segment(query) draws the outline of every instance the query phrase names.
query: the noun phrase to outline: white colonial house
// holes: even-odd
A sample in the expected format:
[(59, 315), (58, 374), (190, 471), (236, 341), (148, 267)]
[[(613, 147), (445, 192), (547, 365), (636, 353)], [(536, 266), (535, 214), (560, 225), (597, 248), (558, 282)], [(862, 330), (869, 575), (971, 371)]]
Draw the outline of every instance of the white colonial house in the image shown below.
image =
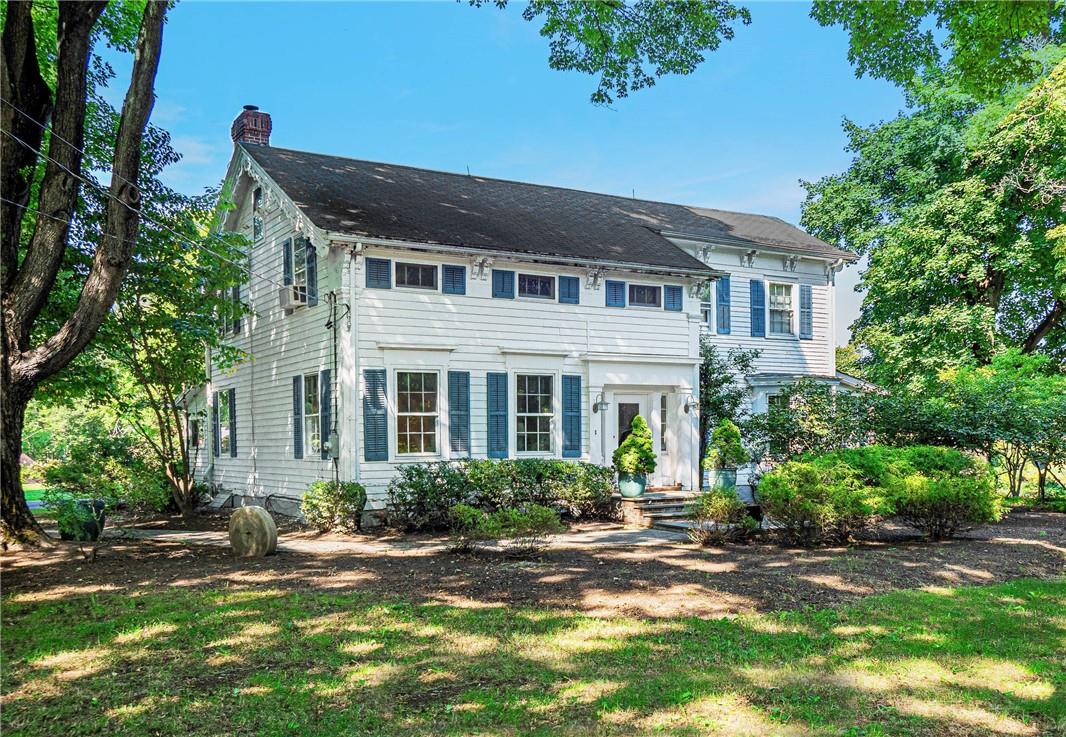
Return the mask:
[(659, 462), (652, 485), (693, 490), (699, 486), (698, 381), (700, 334), (706, 330), (721, 347), (759, 348), (758, 372), (749, 377), (757, 412), (781, 384), (806, 375), (834, 382), (834, 274), (851, 256), (778, 219), (270, 147), (271, 117), (249, 105), (233, 124), (234, 152), (227, 177), (236, 207), (229, 212), (224, 228), (245, 234), (252, 243), (247, 281), (235, 296), (250, 307), (251, 314), (229, 326), (229, 338), (248, 358), (229, 372), (210, 365), (210, 379), (197, 401), (202, 412), (190, 434), (199, 445), (197, 475), (223, 496), (298, 498), (313, 480), (335, 478), (358, 481), (368, 489), (370, 510), (384, 506), (387, 485), (399, 464), (463, 458), (567, 457), (607, 465), (623, 431), (638, 412), (653, 429)]

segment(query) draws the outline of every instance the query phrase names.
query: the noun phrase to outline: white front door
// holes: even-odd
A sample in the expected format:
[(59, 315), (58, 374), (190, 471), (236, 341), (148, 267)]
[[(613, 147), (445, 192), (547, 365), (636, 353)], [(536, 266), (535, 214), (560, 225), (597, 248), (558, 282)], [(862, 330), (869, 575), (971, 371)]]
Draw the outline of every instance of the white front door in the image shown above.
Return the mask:
[[(622, 443), (631, 431), (631, 424), (634, 417), (639, 414), (643, 417), (650, 427), (655, 428), (657, 424), (649, 414), (650, 396), (645, 394), (615, 394), (615, 416), (616, 420), (615, 441), (615, 448)], [(658, 463), (655, 473), (649, 475), (648, 484), (654, 486), (660, 485), (660, 469), (661, 463)], [(654, 436), (653, 429), (653, 447), (656, 453), (657, 460), (660, 460), (658, 443)]]

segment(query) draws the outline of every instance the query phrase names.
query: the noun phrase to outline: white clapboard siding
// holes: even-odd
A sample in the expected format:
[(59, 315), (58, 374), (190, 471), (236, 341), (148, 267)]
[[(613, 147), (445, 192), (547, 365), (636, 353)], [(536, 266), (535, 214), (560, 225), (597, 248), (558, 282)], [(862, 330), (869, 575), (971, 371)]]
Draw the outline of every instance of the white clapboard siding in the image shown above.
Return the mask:
[[(298, 497), (312, 481), (332, 477), (332, 462), (310, 453), (300, 460), (293, 457), (293, 415), (292, 376), (331, 368), (330, 334), (324, 326), (328, 318), (327, 292), (339, 288), (339, 256), (318, 248), (318, 305), (286, 313), (279, 306), (277, 284), (283, 281), (282, 242), (295, 235), (291, 220), (277, 208), (264, 213), (263, 236), (251, 249), (251, 276), (241, 292), (253, 312), (242, 319), (241, 332), (229, 340), (248, 354), (246, 360), (228, 372), (213, 366), (208, 386), (210, 401), (214, 401), (214, 392), (236, 388), (237, 457), (213, 457), (210, 434), (201, 463), (202, 476), (220, 491), (256, 496), (275, 494)], [(251, 187), (247, 179), (238, 184), (239, 207), (235, 217), (242, 232), (251, 239)], [(210, 433), (211, 419), (208, 411), (206, 423)]]
[[(690, 299), (685, 289), (686, 312), (671, 312), (660, 308), (606, 307), (604, 288), (588, 288), (585, 270), (496, 260), (492, 267), (516, 272), (515, 299), (492, 298), (491, 270), (486, 270), (484, 279), (477, 279), (470, 263), (440, 256), (382, 249), (365, 252), (368, 257), (427, 264), (460, 263), (467, 268), (466, 296), (399, 287), (384, 289), (366, 287), (365, 259), (361, 258), (355, 273), (360, 368), (387, 368), (389, 402), (394, 395), (394, 373), (397, 368), (422, 368), (441, 371), (441, 402), (446, 401), (446, 371), (470, 371), (471, 450), (474, 457), (487, 457), (486, 373), (525, 371), (581, 375), (584, 400), (582, 415), (583, 458), (589, 458), (591, 396), (586, 362), (582, 359), (587, 353), (612, 354), (629, 358), (649, 355), (692, 356), (693, 346), (689, 309), (698, 314), (699, 303)], [(580, 305), (561, 304), (556, 300), (517, 297), (517, 273), (578, 276), (580, 287)], [(410, 462), (394, 457), (395, 417), (389, 414), (390, 461), (365, 462), (361, 428), (358, 448), (360, 482), (367, 487), (371, 507), (383, 506), (387, 487), (399, 463)], [(653, 285), (681, 284), (676, 280), (618, 271), (607, 274), (607, 279)], [(445, 447), (439, 457), (447, 459), (446, 407), (442, 406), (439, 438)], [(514, 457), (514, 416), (510, 416), (509, 454)], [(453, 350), (417, 351), (417, 346), (449, 347)], [(554, 385), (557, 405), (561, 397), (561, 378)], [(514, 407), (513, 378), (509, 387), (509, 403)], [(399, 350), (398, 345), (414, 347), (413, 351)], [(562, 424), (557, 406), (556, 425)]]

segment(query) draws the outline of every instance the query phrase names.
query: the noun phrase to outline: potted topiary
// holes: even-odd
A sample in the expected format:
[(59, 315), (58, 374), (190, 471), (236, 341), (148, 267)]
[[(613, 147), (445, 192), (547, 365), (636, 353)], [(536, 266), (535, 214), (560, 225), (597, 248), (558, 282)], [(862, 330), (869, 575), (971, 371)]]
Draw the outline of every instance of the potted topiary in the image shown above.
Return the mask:
[(711, 488), (735, 490), (737, 467), (749, 461), (751, 457), (742, 444), (740, 431), (737, 425), (727, 418), (723, 418), (712, 432), (708, 453), (703, 462), (703, 468), (709, 472), (709, 484)]
[(619, 489), (622, 496), (628, 498), (636, 498), (644, 493), (647, 482), (647, 475), (655, 470), (656, 462), (651, 431), (643, 417), (638, 414), (632, 420), (630, 433), (614, 452), (613, 463), (618, 475)]

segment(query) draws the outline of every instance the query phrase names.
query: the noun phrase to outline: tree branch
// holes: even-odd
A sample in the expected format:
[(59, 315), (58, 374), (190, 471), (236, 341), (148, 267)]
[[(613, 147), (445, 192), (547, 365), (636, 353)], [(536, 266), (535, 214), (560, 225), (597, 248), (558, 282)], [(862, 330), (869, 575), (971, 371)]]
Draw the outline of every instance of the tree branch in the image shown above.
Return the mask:
[(1022, 348), (1022, 353), (1031, 353), (1035, 351), (1043, 339), (1066, 315), (1066, 303), (1061, 299), (1056, 299), (1055, 303), (1050, 311), (1038, 325), (1034, 329), (1026, 339)]

